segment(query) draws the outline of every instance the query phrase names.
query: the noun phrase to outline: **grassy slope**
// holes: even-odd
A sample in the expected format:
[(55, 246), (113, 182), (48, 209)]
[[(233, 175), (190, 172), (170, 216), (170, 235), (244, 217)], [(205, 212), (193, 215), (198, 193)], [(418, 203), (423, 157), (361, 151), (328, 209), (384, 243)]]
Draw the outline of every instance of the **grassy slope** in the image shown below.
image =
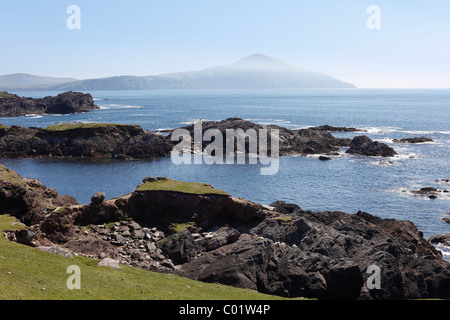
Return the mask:
[(0, 98), (8, 98), (8, 99), (13, 97), (17, 97), (16, 95), (8, 93), (9, 92), (0, 92)]
[[(70, 130), (79, 129), (90, 129), (103, 128), (130, 127), (131, 125), (116, 124), (108, 123), (62, 123), (64, 124), (60, 124), (46, 127), (44, 130), (53, 132)], [(140, 127), (138, 126), (136, 125), (136, 127)]]
[(199, 194), (211, 194), (228, 195), (225, 191), (216, 189), (214, 189), (211, 185), (203, 183), (185, 182), (168, 179), (166, 180), (162, 180), (151, 182), (146, 182), (138, 186), (137, 191), (170, 191), (186, 193)]
[[(161, 274), (122, 265), (120, 270), (96, 266), (97, 260), (81, 257), (67, 258), (8, 241), (0, 233), (0, 300), (16, 300), (20, 299), (33, 300), (87, 300), (91, 299), (120, 300), (139, 300), (143, 299), (162, 300), (172, 300), (183, 299), (190, 300), (227, 299), (236, 300), (281, 299), (277, 297), (258, 293), (252, 290), (234, 288), (217, 284), (208, 284), (187, 279), (172, 275)], [(71, 265), (78, 265), (81, 270), (81, 289), (69, 290), (65, 284), (70, 274), (66, 273), (67, 267)], [(15, 218), (5, 215), (0, 215), (0, 230), (13, 230), (22, 228)]]

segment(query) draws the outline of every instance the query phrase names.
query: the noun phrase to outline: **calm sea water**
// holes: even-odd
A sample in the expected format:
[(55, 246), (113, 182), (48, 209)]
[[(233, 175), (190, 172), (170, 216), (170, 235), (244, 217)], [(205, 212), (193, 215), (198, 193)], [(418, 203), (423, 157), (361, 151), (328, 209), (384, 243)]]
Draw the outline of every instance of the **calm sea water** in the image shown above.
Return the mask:
[[(31, 116), (0, 119), (2, 124), (43, 127), (62, 122), (104, 122), (137, 124), (148, 130), (174, 128), (193, 123), (196, 119), (221, 120), (230, 117), (240, 117), (261, 124), (277, 124), (291, 129), (325, 124), (361, 128), (368, 130), (367, 136), (392, 146), (400, 155), (391, 159), (360, 157), (343, 153), (326, 162), (317, 160), (317, 156), (299, 157), (281, 157), (279, 174), (261, 177), (259, 165), (174, 165), (170, 158), (140, 161), (59, 160), (29, 159), (1, 159), (2, 163), (24, 176), (40, 179), (46, 186), (56, 188), (60, 194), (72, 194), (81, 203), (89, 203), (92, 195), (98, 191), (105, 191), (109, 199), (133, 191), (144, 176), (166, 176), (174, 179), (206, 182), (235, 196), (242, 197), (264, 204), (279, 200), (296, 203), (304, 209), (313, 211), (336, 210), (352, 213), (362, 210), (381, 217), (412, 221), (427, 236), (450, 232), (450, 225), (441, 220), (450, 210), (450, 194), (441, 194), (438, 199), (416, 196), (407, 191), (427, 186), (450, 190), (450, 183), (435, 181), (441, 179), (450, 179), (450, 90), (382, 90), (344, 89), (340, 90), (225, 90), (115, 91), (91, 92), (101, 109), (87, 114)], [(431, 137), (435, 142), (420, 144), (394, 144), (391, 139), (417, 136)], [(16, 92), (22, 96), (39, 97), (56, 94), (59, 92)], [(340, 137), (352, 137), (361, 133), (332, 133)]]

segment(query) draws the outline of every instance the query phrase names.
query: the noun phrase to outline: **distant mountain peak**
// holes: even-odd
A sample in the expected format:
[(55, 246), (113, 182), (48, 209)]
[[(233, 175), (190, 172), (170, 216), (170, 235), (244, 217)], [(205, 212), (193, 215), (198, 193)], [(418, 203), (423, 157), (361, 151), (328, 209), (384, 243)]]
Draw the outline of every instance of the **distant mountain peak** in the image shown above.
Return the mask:
[(230, 65), (230, 67), (243, 69), (272, 70), (287, 70), (300, 69), (300, 68), (283, 60), (265, 55), (265, 54), (258, 53), (246, 57), (237, 61)]
[(151, 76), (121, 76), (102, 78), (81, 80), (57, 78), (39, 77), (28, 75), (18, 74), (7, 76), (0, 76), (0, 90), (49, 90), (62, 91), (119, 90), (179, 89), (286, 89), (309, 88), (354, 88), (355, 86), (324, 74), (305, 69), (280, 59), (260, 53), (256, 53), (239, 60), (231, 64), (213, 67), (202, 70), (166, 74)]

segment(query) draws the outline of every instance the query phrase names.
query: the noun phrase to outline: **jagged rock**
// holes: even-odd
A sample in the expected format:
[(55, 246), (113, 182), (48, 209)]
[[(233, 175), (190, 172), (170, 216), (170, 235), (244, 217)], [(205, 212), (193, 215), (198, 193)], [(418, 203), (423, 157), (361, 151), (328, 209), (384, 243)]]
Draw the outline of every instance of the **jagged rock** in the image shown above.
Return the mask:
[(0, 164), (0, 211), (15, 216), (23, 222), (28, 225), (37, 223), (43, 219), (48, 213), (58, 207), (63, 207), (78, 204), (74, 197), (58, 195), (54, 190), (50, 189), (43, 185), (38, 180), (32, 179), (25, 179), (13, 171)]
[(424, 137), (415, 137), (413, 138), (393, 139), (393, 142), (396, 143), (421, 143), (428, 142), (432, 142), (434, 141), (430, 138)]
[(327, 125), (321, 125), (323, 126), (314, 127), (310, 127), (307, 129), (318, 130), (323, 130), (333, 132), (366, 132), (366, 130), (348, 127), (339, 127)]
[(293, 213), (297, 213), (303, 210), (296, 204), (292, 203), (287, 203), (284, 201), (276, 201), (270, 204), (269, 205), (269, 206), (274, 208), (274, 211), (285, 214)]
[[(166, 191), (149, 192), (137, 191), (125, 196), (105, 201), (98, 205), (72, 205), (56, 210), (49, 210), (30, 228), (36, 235), (32, 242), (41, 243), (60, 244), (83, 254), (104, 257), (116, 252), (118, 261), (134, 266), (156, 271), (173, 273), (201, 281), (214, 282), (290, 297), (307, 297), (323, 299), (384, 299), (389, 300), (431, 298), (450, 299), (450, 264), (411, 222), (392, 219), (382, 219), (361, 211), (356, 214), (348, 214), (341, 212), (313, 212), (301, 210), (298, 206), (279, 201), (272, 204), (274, 211), (247, 200), (224, 195), (189, 194)], [(366, 285), (368, 267), (374, 265), (380, 268), (381, 289), (371, 290)], [(168, 221), (179, 223), (191, 222), (188, 228), (165, 237), (157, 225), (167, 225)], [(28, 203), (40, 200), (39, 193), (32, 193)], [(35, 189), (24, 181), (19, 179), (24, 190)], [(144, 237), (134, 238), (132, 232), (141, 231)], [(131, 230), (130, 235), (124, 236), (126, 226)], [(123, 221), (132, 217), (134, 222)], [(439, 243), (448, 241), (446, 236)], [(100, 225), (91, 226), (92, 222)]]
[(31, 245), (32, 243), (32, 242), (36, 236), (36, 233), (33, 231), (29, 229), (21, 229), (23, 230), (16, 231), (15, 234), (15, 238), (17, 242), (23, 244), (27, 245)]
[(94, 104), (94, 101), (91, 95), (78, 92), (69, 91), (60, 94), (54, 97), (49, 96), (41, 99), (26, 98), (11, 94), (0, 96), (0, 117), (12, 117), (23, 116), (29, 114), (65, 114), (87, 112), (100, 108)]
[(435, 235), (429, 238), (429, 241), (434, 244), (442, 244), (446, 246), (450, 246), (450, 233), (446, 233), (448, 234), (439, 235)]
[(391, 157), (397, 154), (397, 153), (394, 149), (383, 143), (378, 142), (373, 140), (366, 136), (358, 136), (353, 138), (346, 153), (354, 154), (358, 154), (366, 156), (374, 156)]
[(0, 138), (0, 157), (96, 157), (94, 158), (105, 157), (117, 158), (121, 155), (125, 158), (150, 158), (168, 156), (172, 148), (170, 144), (166, 142), (164, 137), (144, 130), (140, 126), (134, 125), (108, 124), (85, 124), (73, 123), (59, 125), (46, 128), (25, 128), (14, 126), (4, 129)]
[(91, 199), (91, 204), (96, 205), (102, 203), (106, 197), (106, 194), (103, 192), (97, 192)]

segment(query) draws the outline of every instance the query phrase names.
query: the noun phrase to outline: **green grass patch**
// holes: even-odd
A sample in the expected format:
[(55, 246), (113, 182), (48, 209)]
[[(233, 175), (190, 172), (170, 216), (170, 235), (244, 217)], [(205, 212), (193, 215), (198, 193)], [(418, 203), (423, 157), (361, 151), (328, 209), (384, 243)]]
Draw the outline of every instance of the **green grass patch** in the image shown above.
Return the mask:
[(289, 222), (293, 220), (293, 217), (291, 216), (280, 216), (282, 217), (278, 217), (274, 219), (280, 222)]
[(164, 179), (151, 182), (146, 182), (138, 186), (137, 191), (168, 191), (185, 193), (196, 194), (207, 194), (230, 195), (224, 191), (216, 189), (210, 185), (205, 183), (190, 182), (186, 182), (168, 179)]
[(5, 129), (7, 129), (9, 127), (0, 123), (0, 130)]
[(133, 127), (140, 128), (138, 125), (126, 125), (122, 124), (104, 123), (62, 123), (64, 124), (60, 124), (46, 127), (43, 129), (44, 131), (53, 132), (65, 131), (69, 130), (82, 129), (90, 129), (111, 128), (117, 129)]
[(196, 225), (195, 222), (186, 222), (184, 223), (171, 223), (168, 227), (169, 230), (172, 234), (175, 233), (182, 231), (188, 228), (193, 227)]
[(26, 183), (22, 177), (14, 171), (0, 164), (0, 181), (4, 181), (14, 183), (14, 184), (25, 185)]
[[(127, 300), (141, 300), (145, 299), (158, 300), (254, 300), (283, 299), (279, 297), (259, 293), (255, 291), (246, 289), (240, 289), (218, 284), (209, 284), (191, 280), (174, 275), (162, 274), (122, 265), (120, 270), (96, 266), (97, 260), (83, 257), (66, 258), (30, 247), (10, 242), (0, 232), (0, 300)], [(68, 289), (66, 283), (71, 274), (67, 274), (67, 268), (72, 265), (79, 266), (81, 273), (81, 289)], [(7, 215), (0, 215), (0, 230), (17, 230), (24, 227), (14, 218)]]
[(0, 98), (11, 98), (16, 97), (16, 95), (8, 93), (9, 92), (0, 92)]

